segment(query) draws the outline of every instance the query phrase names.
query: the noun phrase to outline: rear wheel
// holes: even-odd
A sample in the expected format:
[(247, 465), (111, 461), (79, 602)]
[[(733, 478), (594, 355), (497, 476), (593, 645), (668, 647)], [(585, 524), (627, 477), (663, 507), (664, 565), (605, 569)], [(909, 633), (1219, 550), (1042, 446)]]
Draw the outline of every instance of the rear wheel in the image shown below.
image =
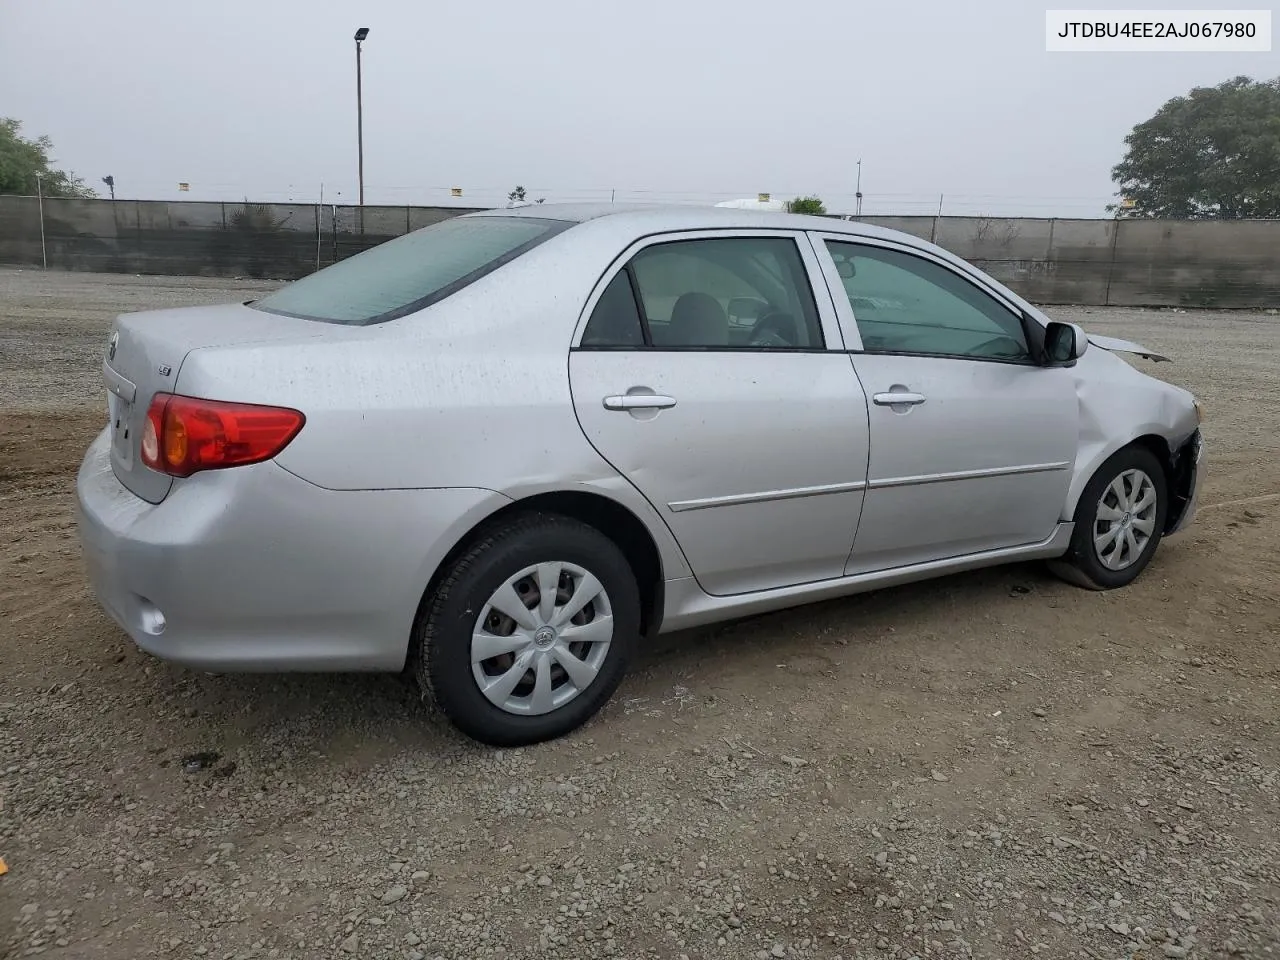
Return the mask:
[(1134, 581), (1150, 561), (1162, 537), (1168, 508), (1166, 473), (1158, 458), (1144, 447), (1131, 446), (1118, 451), (1101, 466), (1083, 491), (1075, 513), (1075, 526), (1070, 548), (1062, 559), (1050, 563), (1051, 569), (1066, 580), (1089, 589), (1104, 590), (1125, 586)]
[(570, 518), (541, 514), (520, 518), (479, 538), (456, 562), (431, 597), (416, 630), (416, 671), (420, 684), (455, 726), (470, 737), (499, 747), (529, 744), (560, 736), (587, 722), (609, 699), (624, 675), (640, 633), (640, 598), (634, 572), (618, 547), (595, 528)]

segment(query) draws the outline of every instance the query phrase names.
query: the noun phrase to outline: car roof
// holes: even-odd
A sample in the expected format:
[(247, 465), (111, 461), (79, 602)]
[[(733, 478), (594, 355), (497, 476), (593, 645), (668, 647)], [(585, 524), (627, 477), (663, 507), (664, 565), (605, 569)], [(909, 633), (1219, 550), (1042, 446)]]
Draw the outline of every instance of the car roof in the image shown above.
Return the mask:
[(544, 203), (488, 210), (467, 214), (472, 217), (528, 217), (582, 223), (606, 218), (622, 232), (633, 232), (638, 236), (658, 232), (704, 229), (775, 229), (821, 231), (896, 240), (916, 246), (924, 245), (917, 237), (878, 226), (834, 217), (801, 215), (778, 212), (686, 204), (596, 203)]

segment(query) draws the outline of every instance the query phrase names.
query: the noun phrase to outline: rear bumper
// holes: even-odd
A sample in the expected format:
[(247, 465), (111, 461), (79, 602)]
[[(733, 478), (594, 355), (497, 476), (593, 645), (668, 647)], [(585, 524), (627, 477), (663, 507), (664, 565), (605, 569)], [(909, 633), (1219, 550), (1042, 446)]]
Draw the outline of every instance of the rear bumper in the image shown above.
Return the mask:
[(1178, 485), (1173, 502), (1177, 514), (1168, 527), (1166, 535), (1174, 534), (1185, 529), (1195, 519), (1204, 473), (1204, 445), (1201, 433), (1197, 430), (1179, 452), (1177, 471), (1175, 478)]
[(159, 505), (140, 500), (119, 483), (110, 466), (108, 434), (104, 431), (88, 450), (77, 479), (79, 532), (90, 580), (102, 606), (142, 649), (159, 657), (209, 671), (396, 671), (404, 664), (414, 617), (428, 580), (449, 549), (473, 525), (508, 500), (492, 491), (468, 488), (336, 492), (314, 486), (272, 463), (205, 473), (175, 483), (171, 494)]

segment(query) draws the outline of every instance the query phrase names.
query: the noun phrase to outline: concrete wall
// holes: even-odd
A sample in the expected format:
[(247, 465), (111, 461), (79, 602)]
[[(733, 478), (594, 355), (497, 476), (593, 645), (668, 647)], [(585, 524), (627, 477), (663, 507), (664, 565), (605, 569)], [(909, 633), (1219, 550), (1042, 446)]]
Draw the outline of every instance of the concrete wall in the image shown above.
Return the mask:
[[(1155, 305), (1237, 307), (1280, 307), (1280, 221), (1177, 221), (924, 217), (867, 217), (862, 219), (934, 241), (983, 269), (1035, 302), (1095, 305)], [(43, 206), (44, 252), (51, 268), (179, 275), (251, 276), (293, 279), (404, 233), (473, 209), (456, 207), (405, 207), (46, 199)], [(41, 265), (41, 211), (36, 198), (0, 196), (0, 263)]]

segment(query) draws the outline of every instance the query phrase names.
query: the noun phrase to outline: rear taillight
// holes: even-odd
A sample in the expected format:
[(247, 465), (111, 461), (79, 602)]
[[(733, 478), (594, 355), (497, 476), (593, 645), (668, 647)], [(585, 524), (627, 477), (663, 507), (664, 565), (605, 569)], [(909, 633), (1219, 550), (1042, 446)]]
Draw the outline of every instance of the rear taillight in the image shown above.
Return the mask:
[(261, 462), (278, 455), (296, 435), (305, 423), (304, 415), (294, 409), (208, 400), (158, 392), (148, 410), (141, 443), (141, 459), (150, 468), (176, 477), (185, 477), (202, 470), (218, 469)]

